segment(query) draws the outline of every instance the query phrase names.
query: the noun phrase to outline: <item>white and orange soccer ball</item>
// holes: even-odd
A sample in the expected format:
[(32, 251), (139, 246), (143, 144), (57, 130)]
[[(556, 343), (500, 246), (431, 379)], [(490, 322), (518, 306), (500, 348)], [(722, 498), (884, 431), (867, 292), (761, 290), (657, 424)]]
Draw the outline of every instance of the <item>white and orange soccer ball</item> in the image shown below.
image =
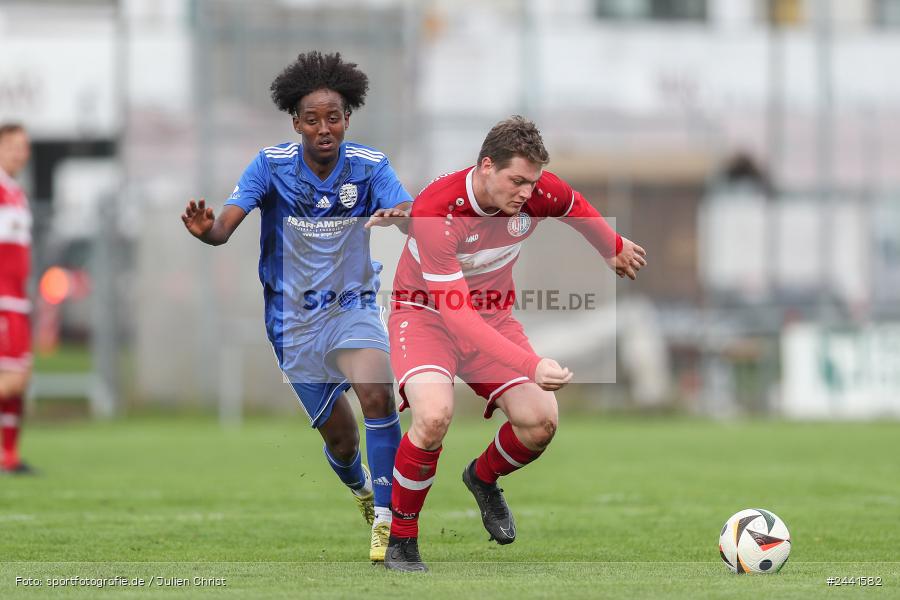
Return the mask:
[(760, 509), (745, 509), (730, 517), (722, 528), (719, 541), (719, 550), (722, 559), (733, 573), (776, 573), (782, 568), (789, 556), (792, 546), (789, 532), (784, 522), (772, 512)]

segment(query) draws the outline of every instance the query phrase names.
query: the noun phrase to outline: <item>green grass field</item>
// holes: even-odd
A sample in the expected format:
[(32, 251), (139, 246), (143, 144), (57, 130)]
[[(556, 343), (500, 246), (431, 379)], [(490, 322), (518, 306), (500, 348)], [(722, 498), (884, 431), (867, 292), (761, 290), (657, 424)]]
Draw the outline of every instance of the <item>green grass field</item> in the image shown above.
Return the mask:
[[(43, 472), (39, 478), (0, 478), (0, 597), (205, 597), (502, 598), (668, 598), (717, 598), (900, 597), (900, 424), (792, 424), (759, 422), (728, 424), (678, 420), (564, 417), (556, 440), (542, 459), (502, 483), (518, 521), (519, 539), (507, 548), (488, 543), (473, 502), (459, 479), (462, 468), (491, 438), (498, 423), (461, 419), (453, 424), (422, 521), (421, 549), (433, 572), (423, 576), (388, 573), (366, 562), (369, 532), (347, 493), (325, 465), (318, 436), (298, 417), (251, 421), (240, 431), (224, 431), (213, 421), (181, 418), (31, 426), (25, 433), (23, 454)], [(792, 557), (780, 575), (735, 577), (720, 562), (716, 544), (720, 527), (729, 515), (748, 506), (772, 509), (788, 523), (794, 542)], [(144, 588), (49, 587), (49, 578), (144, 578)], [(881, 577), (882, 587), (826, 586), (826, 577)], [(225, 578), (226, 587), (192, 585), (192, 577)], [(188, 579), (185, 587), (157, 585), (155, 577)], [(42, 579), (41, 587), (16, 585), (16, 576)]]

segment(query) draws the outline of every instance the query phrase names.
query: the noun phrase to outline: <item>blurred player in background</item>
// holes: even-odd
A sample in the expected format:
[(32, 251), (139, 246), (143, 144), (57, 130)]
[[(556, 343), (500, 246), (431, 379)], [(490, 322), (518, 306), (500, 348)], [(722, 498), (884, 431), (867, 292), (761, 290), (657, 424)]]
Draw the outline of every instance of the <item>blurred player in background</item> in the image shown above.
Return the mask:
[(30, 267), (31, 225), (32, 220), (27, 198), (14, 179), (25, 167), (30, 157), (30, 141), (24, 127), (18, 124), (0, 124), (0, 442), (2, 449), (0, 468), (6, 474), (30, 474), (34, 471), (19, 458), (18, 443), (23, 411), (23, 400), (30, 378), (32, 362), (29, 318), (30, 306), (26, 291)]
[(453, 378), (457, 375), (486, 400), (485, 419), (498, 408), (508, 417), (492, 442), (463, 472), (463, 481), (477, 501), (485, 528), (499, 544), (513, 543), (516, 533), (515, 522), (496, 480), (536, 460), (549, 444), (557, 428), (557, 402), (553, 392), (567, 384), (574, 375), (551, 358), (538, 356), (511, 311), (514, 288), (512, 273), (522, 243), (544, 218), (562, 218), (592, 244), (620, 277), (636, 278), (636, 272), (646, 264), (644, 250), (615, 232), (581, 194), (543, 167), (550, 160), (537, 127), (521, 117), (514, 117), (497, 124), (485, 138), (475, 166), (436, 179), (417, 196), (411, 212), (410, 233), (396, 272), (389, 325), (394, 373), (398, 375), (403, 408), (410, 406), (413, 424), (401, 441), (395, 463), (392, 508), (394, 515), (385, 566), (399, 571), (427, 571), (418, 551), (418, 518), (433, 479), (445, 436), (453, 414)]
[[(389, 506), (394, 457), (402, 434), (393, 396), (387, 333), (380, 308), (374, 302), (381, 266), (370, 257), (368, 228), (373, 225), (386, 226), (407, 215), (411, 200), (383, 152), (344, 140), (352, 111), (364, 105), (369, 79), (354, 63), (344, 62), (339, 54), (324, 54), (314, 51), (301, 55), (271, 83), (272, 98), (279, 109), (289, 113), (302, 143), (286, 143), (262, 149), (245, 171), (217, 219), (204, 200), (190, 201), (181, 217), (190, 234), (214, 246), (225, 243), (251, 210), (261, 209), (259, 276), (264, 290), (266, 330), (279, 364), (294, 389), (313, 426), (323, 435), (325, 458), (341, 480), (351, 491), (372, 528), (370, 560), (383, 561), (391, 520)], [(358, 426), (345, 393), (352, 385), (365, 418), (367, 459), (372, 474), (361, 461)]]

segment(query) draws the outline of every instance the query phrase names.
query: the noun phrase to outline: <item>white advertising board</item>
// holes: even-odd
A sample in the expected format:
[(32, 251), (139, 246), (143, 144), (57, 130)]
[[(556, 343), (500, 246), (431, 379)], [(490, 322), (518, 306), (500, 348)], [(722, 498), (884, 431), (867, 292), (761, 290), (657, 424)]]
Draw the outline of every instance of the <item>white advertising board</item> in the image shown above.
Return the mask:
[(830, 419), (865, 419), (885, 417), (900, 417), (900, 323), (879, 323), (857, 328), (840, 329), (823, 327), (813, 324), (795, 324), (786, 329), (782, 337), (783, 385), (782, 392), (782, 414), (789, 418)]
[(116, 101), (115, 60), (115, 41), (112, 35), (92, 35), (57, 32), (44, 34), (31, 32), (27, 36), (7, 35), (0, 36), (0, 119), (23, 122), (35, 138), (75, 139), (86, 138), (107, 138), (115, 135), (118, 127), (118, 109)]

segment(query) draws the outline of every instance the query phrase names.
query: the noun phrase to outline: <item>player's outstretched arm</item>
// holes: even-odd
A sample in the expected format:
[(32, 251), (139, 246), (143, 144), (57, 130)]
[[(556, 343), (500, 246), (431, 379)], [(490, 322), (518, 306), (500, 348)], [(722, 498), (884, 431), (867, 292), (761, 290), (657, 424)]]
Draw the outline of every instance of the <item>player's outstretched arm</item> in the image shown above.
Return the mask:
[(551, 174), (548, 178), (555, 188), (548, 188), (548, 193), (561, 198), (571, 195), (571, 204), (560, 217), (567, 224), (575, 229), (601, 253), (609, 267), (620, 277), (628, 277), (634, 281), (639, 270), (647, 264), (645, 250), (633, 242), (617, 234), (598, 211), (578, 192), (572, 189), (568, 184)]
[(555, 391), (560, 389), (571, 381), (574, 375), (568, 368), (561, 367), (555, 360), (548, 358), (542, 358), (536, 367), (534, 379), (538, 386), (547, 391)]
[(643, 248), (626, 238), (622, 237), (622, 247), (620, 252), (614, 256), (605, 259), (610, 268), (621, 278), (628, 276), (632, 281), (636, 279), (638, 270), (647, 265), (646, 252)]
[(188, 232), (205, 243), (216, 246), (226, 243), (231, 235), (242, 221), (246, 215), (243, 209), (234, 205), (228, 205), (224, 207), (221, 214), (216, 218), (213, 209), (205, 205), (205, 200), (201, 198), (197, 203), (192, 198), (187, 205), (181, 218)]
[(387, 227), (395, 224), (404, 234), (408, 234), (409, 222), (408, 220), (412, 202), (404, 202), (392, 208), (379, 209), (372, 214), (364, 226), (367, 230), (375, 226), (380, 226)]

